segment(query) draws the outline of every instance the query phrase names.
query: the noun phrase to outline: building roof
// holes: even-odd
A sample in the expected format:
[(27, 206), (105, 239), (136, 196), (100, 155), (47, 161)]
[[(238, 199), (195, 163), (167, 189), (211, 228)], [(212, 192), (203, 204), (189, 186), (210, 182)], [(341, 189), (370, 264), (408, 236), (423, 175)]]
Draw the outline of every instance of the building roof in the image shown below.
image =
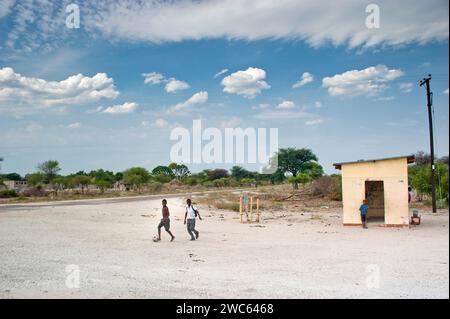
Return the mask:
[(405, 156), (400, 156), (383, 158), (375, 159), (363, 160), (363, 159), (355, 161), (344, 162), (338, 163), (334, 163), (333, 165), (335, 168), (340, 170), (342, 167), (342, 165), (353, 164), (361, 163), (374, 162), (380, 161), (397, 159), (406, 158), (408, 164), (416, 162), (415, 161), (415, 155), (403, 155)]

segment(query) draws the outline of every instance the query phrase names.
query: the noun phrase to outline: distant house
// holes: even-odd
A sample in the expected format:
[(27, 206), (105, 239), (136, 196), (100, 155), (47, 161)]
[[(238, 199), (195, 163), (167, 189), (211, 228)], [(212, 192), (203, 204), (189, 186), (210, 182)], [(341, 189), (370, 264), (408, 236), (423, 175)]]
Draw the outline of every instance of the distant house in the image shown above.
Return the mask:
[(396, 227), (409, 226), (408, 182), (408, 164), (416, 162), (414, 155), (403, 156), (370, 160), (362, 160), (350, 162), (337, 163), (333, 164), (335, 168), (342, 171), (343, 213), (343, 221), (344, 225), (361, 225), (361, 221), (359, 207), (364, 199), (368, 200), (369, 208), (367, 214), (368, 222), (373, 221), (377, 221), (381, 222), (386, 226), (392, 226)]
[(18, 193), (22, 192), (23, 191), (27, 188), (27, 182), (25, 181), (19, 181), (7, 180), (3, 182), (7, 189), (14, 190)]

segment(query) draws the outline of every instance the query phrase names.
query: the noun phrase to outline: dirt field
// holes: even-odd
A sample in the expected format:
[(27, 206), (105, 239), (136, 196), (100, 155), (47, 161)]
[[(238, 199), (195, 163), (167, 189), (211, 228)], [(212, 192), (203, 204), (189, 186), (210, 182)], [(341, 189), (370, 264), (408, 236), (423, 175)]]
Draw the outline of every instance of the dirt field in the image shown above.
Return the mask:
[[(341, 212), (339, 208), (325, 208), (312, 212), (263, 212), (262, 224), (239, 224), (238, 212), (214, 211), (200, 205), (204, 220), (196, 222), (201, 238), (194, 242), (190, 241), (182, 221), (184, 213), (182, 198), (169, 198), (175, 242), (169, 242), (169, 236), (163, 232), (163, 242), (152, 243), (160, 216), (160, 199), (133, 199), (85, 201), (76, 203), (34, 204), (11, 206), (0, 206), (0, 298), (263, 298), (449, 298), (449, 221), (448, 210), (435, 215), (425, 214), (422, 225), (409, 229), (391, 229), (374, 226), (367, 230), (341, 227)], [(68, 288), (65, 282), (77, 272), (65, 272), (79, 268), (80, 278), (79, 288)]]

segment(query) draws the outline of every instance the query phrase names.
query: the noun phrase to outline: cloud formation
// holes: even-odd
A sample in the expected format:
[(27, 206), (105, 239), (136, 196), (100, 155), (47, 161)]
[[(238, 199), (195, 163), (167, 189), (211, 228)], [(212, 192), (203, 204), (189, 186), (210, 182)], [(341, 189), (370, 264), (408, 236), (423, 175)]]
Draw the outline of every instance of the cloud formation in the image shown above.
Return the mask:
[(186, 111), (189, 107), (206, 103), (208, 100), (208, 92), (204, 91), (199, 91), (201, 92), (196, 93), (193, 95), (187, 100), (183, 102), (179, 103), (172, 107), (168, 110), (169, 113), (173, 113), (182, 111)]
[(399, 88), (402, 93), (408, 93), (412, 92), (412, 91), (414, 87), (414, 83), (399, 83)]
[(308, 72), (304, 72), (301, 77), (300, 80), (293, 85), (292, 88), (299, 88), (309, 83), (313, 82), (314, 78), (312, 74)]
[(250, 67), (244, 71), (238, 71), (224, 78), (221, 83), (223, 87), (224, 85), (223, 91), (227, 93), (240, 95), (248, 99), (253, 99), (263, 91), (269, 89), (270, 85), (265, 81), (266, 76), (266, 72), (262, 69)]
[(299, 0), (259, 0), (237, 1), (231, 0), (139, 1), (125, 0), (119, 2), (101, 1), (92, 4), (85, 17), (87, 28), (108, 38), (157, 43), (220, 38), (231, 39), (240, 39), (250, 41), (265, 39), (282, 39), (301, 40), (314, 47), (331, 44), (335, 46), (344, 45), (350, 48), (384, 45), (396, 46), (414, 42), (421, 44), (436, 40), (447, 40), (449, 27), (448, 16), (448, 2), (440, 0), (416, 1), (413, 6), (409, 0), (379, 0), (376, 4), (380, 7), (381, 25), (380, 29), (370, 29), (365, 27), (367, 2), (355, 0), (334, 1), (330, 0), (319, 1)]
[(190, 88), (189, 84), (183, 81), (178, 80), (174, 78), (170, 78), (172, 79), (169, 79), (165, 86), (165, 91), (169, 93), (174, 93), (178, 91), (183, 90)]
[(402, 76), (403, 72), (397, 69), (390, 69), (383, 65), (377, 65), (361, 70), (353, 70), (345, 72), (341, 74), (337, 74), (331, 77), (326, 77), (322, 79), (322, 86), (327, 89), (329, 94), (333, 96), (375, 96), (387, 88), (388, 83)]
[(226, 73), (230, 70), (226, 68), (224, 69), (223, 69), (215, 74), (214, 77), (215, 78), (217, 78)]
[(116, 115), (117, 114), (126, 114), (134, 112), (138, 107), (138, 104), (133, 102), (125, 102), (125, 103), (108, 107), (101, 110), (101, 113), (112, 114)]
[(285, 100), (283, 101), (277, 105), (277, 108), (280, 109), (291, 109), (295, 108), (295, 103), (292, 101)]
[(0, 109), (17, 113), (32, 113), (38, 109), (49, 108), (59, 106), (77, 105), (95, 102), (103, 98), (110, 99), (115, 99), (119, 94), (114, 85), (113, 79), (108, 77), (105, 73), (98, 73), (92, 77), (88, 77), (81, 74), (73, 75), (62, 81), (48, 81), (44, 79), (23, 76), (8, 66), (0, 70)]
[(150, 85), (157, 85), (163, 83), (165, 83), (165, 91), (169, 93), (176, 93), (176, 92), (190, 88), (189, 84), (183, 81), (178, 80), (175, 78), (166, 78), (163, 74), (156, 72), (151, 72), (149, 73), (143, 73), (142, 75), (144, 78), (144, 83)]
[(154, 85), (162, 83), (163, 79), (164, 81), (164, 77), (162, 74), (155, 72), (151, 72), (149, 73), (143, 73), (142, 75), (144, 78), (144, 83), (150, 85)]

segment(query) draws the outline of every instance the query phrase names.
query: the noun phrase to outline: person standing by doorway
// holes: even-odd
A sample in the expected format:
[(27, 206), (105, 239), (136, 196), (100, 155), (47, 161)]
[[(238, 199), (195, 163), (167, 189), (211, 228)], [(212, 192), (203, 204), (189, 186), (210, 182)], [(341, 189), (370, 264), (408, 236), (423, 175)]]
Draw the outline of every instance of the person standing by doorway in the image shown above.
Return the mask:
[(369, 207), (367, 199), (364, 199), (362, 204), (359, 209), (361, 214), (362, 227), (365, 229), (367, 229), (367, 211)]
[(186, 203), (187, 203), (186, 211), (185, 213), (184, 224), (187, 225), (187, 230), (189, 234), (191, 237), (191, 241), (193, 241), (199, 238), (199, 233), (200, 232), (195, 229), (196, 216), (197, 217), (201, 220), (202, 220), (198, 210), (192, 205), (191, 199), (187, 199)]

